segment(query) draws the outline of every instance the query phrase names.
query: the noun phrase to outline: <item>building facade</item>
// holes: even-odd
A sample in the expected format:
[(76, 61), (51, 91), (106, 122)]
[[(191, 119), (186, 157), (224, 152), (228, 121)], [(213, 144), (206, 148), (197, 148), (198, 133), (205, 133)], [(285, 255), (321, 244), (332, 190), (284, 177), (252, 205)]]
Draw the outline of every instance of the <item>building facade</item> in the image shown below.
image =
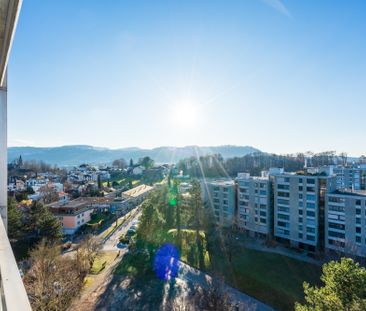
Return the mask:
[(366, 191), (335, 191), (337, 192), (327, 194), (326, 198), (325, 221), (325, 245), (327, 249), (347, 254), (365, 257), (366, 255)]
[(269, 176), (255, 177), (245, 173), (238, 174), (237, 183), (238, 187), (237, 194), (238, 211), (237, 216), (237, 222), (238, 228), (249, 233), (251, 236), (258, 237), (265, 237), (269, 238), (272, 236), (273, 228), (273, 210), (272, 187), (272, 183)]
[(276, 239), (288, 243), (293, 246), (313, 251), (324, 248), (324, 223), (325, 197), (327, 193), (336, 190), (336, 179), (334, 175), (328, 176), (324, 173), (319, 173), (312, 172), (301, 175), (299, 174), (282, 174), (274, 176), (274, 235)]
[(236, 183), (232, 180), (216, 180), (214, 181), (206, 182), (205, 186), (207, 190), (207, 201), (211, 209), (212, 207), (214, 217), (216, 224), (225, 227), (229, 227), (235, 225), (236, 219)]

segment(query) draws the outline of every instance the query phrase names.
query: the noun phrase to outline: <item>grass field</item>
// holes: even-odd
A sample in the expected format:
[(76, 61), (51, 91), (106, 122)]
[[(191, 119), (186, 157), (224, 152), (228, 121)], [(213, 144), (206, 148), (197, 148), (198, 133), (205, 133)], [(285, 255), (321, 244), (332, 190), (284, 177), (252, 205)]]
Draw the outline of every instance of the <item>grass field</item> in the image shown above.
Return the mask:
[(92, 219), (87, 223), (91, 225), (96, 224), (101, 224), (106, 221), (110, 219), (112, 215), (103, 213), (99, 213), (94, 216), (92, 216)]
[(96, 257), (93, 263), (93, 265), (90, 272), (92, 274), (98, 274), (102, 271), (103, 271), (105, 267), (106, 267), (114, 261), (116, 257), (116, 253), (112, 252), (100, 252)]
[(211, 266), (208, 270), (209, 273), (218, 274), (223, 276), (228, 284), (247, 294), (252, 296), (274, 307), (279, 310), (293, 310), (295, 301), (303, 301), (303, 289), (302, 285), (304, 281), (314, 284), (318, 284), (321, 271), (321, 267), (293, 259), (285, 256), (242, 248), (234, 250), (231, 263), (220, 249), (220, 247), (213, 247), (210, 251)]

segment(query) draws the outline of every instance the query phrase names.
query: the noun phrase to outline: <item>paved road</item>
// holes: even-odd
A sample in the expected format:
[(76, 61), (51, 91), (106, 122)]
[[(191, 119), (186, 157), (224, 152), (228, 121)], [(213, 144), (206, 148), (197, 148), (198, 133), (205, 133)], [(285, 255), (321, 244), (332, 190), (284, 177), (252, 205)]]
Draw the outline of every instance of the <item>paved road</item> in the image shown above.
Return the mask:
[(111, 282), (113, 275), (112, 273), (114, 269), (120, 262), (123, 258), (123, 256), (128, 250), (128, 248), (120, 249), (116, 247), (119, 242), (119, 237), (123, 234), (125, 234), (132, 224), (133, 220), (137, 219), (141, 215), (141, 211), (137, 209), (134, 215), (116, 230), (105, 242), (102, 248), (102, 251), (115, 253), (120, 252), (119, 256), (103, 271), (96, 275), (88, 275), (92, 280), (91, 285), (86, 288), (82, 291), (81, 296), (72, 303), (68, 310), (71, 311), (77, 311), (94, 310), (95, 304), (98, 294), (98, 290), (108, 285), (109, 282)]
[(137, 207), (129, 213), (131, 213), (132, 217), (123, 223), (104, 243), (102, 249), (104, 251), (119, 250), (116, 245), (119, 243), (119, 239), (121, 235), (126, 234), (128, 230), (132, 225), (132, 221), (138, 218), (141, 214), (141, 212), (140, 207)]

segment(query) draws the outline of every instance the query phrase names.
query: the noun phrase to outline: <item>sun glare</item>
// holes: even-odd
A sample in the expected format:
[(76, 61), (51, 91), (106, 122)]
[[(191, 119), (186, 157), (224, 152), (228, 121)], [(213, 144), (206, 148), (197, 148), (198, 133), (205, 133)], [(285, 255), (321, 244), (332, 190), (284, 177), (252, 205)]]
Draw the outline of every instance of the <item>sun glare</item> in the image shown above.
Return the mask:
[(172, 107), (171, 116), (171, 120), (173, 124), (174, 125), (185, 129), (189, 129), (194, 127), (197, 125), (198, 121), (198, 115), (199, 115), (198, 111), (197, 106), (190, 102), (182, 102)]

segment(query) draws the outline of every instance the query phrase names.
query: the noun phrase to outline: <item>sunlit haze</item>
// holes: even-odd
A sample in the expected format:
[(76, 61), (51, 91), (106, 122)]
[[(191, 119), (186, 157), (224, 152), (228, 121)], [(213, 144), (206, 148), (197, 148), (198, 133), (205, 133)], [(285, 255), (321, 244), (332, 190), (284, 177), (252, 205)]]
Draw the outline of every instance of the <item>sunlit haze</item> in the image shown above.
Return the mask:
[(144, 147), (198, 145), (250, 145), (264, 151), (282, 153), (312, 150), (317, 151), (332, 150), (345, 151), (354, 156), (366, 153), (362, 142), (366, 127), (364, 120), (366, 92), (366, 20), (363, 15), (366, 5), (365, 1), (320, 1), (205, 1), (65, 1), (33, 0), (24, 2), (9, 65), (9, 145), (53, 146), (83, 144), (116, 148), (133, 146)]

